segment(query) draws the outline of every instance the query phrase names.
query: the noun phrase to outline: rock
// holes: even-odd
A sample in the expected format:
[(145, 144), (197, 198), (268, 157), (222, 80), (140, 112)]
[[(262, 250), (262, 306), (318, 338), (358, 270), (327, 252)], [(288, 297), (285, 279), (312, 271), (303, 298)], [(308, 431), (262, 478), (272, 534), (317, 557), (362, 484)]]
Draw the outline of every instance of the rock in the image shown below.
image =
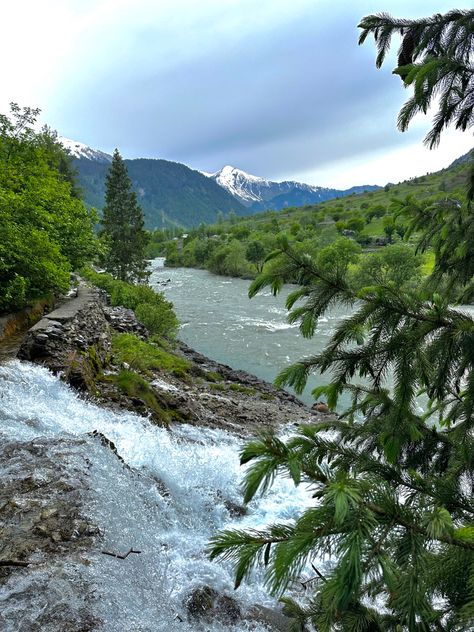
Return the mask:
[(194, 590), (185, 601), (185, 606), (188, 612), (191, 617), (199, 618), (211, 613), (214, 607), (214, 603), (218, 595), (218, 592), (208, 586), (203, 586)]
[(217, 621), (228, 624), (238, 622), (242, 617), (241, 608), (236, 600), (232, 597), (220, 594), (214, 589), (208, 586), (201, 586), (193, 591), (185, 601), (185, 606), (191, 619), (202, 619), (208, 621)]
[(264, 624), (273, 632), (290, 632), (293, 622), (293, 620), (283, 614), (282, 610), (277, 608), (270, 608), (260, 605), (256, 605), (250, 610), (249, 615), (245, 618)]
[(329, 408), (326, 403), (321, 402), (317, 402), (312, 406), (312, 410), (316, 412), (324, 414), (328, 414), (331, 412)]

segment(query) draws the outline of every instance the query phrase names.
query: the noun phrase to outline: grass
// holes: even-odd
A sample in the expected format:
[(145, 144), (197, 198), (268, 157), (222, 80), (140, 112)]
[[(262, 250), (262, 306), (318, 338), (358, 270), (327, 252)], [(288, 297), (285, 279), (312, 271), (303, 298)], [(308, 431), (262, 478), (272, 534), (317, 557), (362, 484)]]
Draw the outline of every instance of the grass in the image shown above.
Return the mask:
[(154, 414), (155, 420), (164, 425), (168, 425), (171, 420), (170, 414), (159, 403), (152, 389), (146, 380), (138, 374), (130, 370), (123, 370), (111, 378), (123, 393), (130, 397), (140, 399)]
[(114, 336), (112, 342), (112, 348), (115, 356), (121, 363), (126, 363), (132, 368), (147, 374), (154, 370), (161, 370), (181, 378), (187, 377), (188, 371), (191, 365), (188, 361), (173, 354), (154, 344), (148, 343), (143, 341), (135, 335), (123, 333)]

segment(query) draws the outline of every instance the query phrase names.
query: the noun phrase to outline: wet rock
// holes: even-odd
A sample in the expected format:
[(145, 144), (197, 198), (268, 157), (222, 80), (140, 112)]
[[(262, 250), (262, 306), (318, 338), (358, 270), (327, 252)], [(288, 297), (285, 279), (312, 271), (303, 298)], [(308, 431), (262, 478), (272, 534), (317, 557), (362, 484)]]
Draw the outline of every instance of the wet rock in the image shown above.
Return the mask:
[(229, 596), (220, 594), (214, 589), (208, 586), (203, 586), (194, 590), (185, 601), (185, 607), (188, 613), (189, 618), (194, 619), (202, 619), (208, 621), (218, 621), (222, 623), (234, 623), (238, 621), (242, 618), (241, 608), (236, 600)]
[(248, 615), (249, 620), (262, 623), (274, 632), (291, 632), (293, 620), (283, 614), (282, 610), (278, 608), (270, 608), (260, 605), (255, 605), (250, 611)]
[(103, 446), (111, 450), (120, 461), (126, 466), (124, 459), (120, 456), (114, 443), (109, 439), (102, 433), (97, 430), (93, 430), (92, 432), (86, 433), (90, 436), (98, 439)]
[(74, 569), (85, 552), (91, 550), (98, 529), (83, 517), (83, 494), (87, 486), (86, 446), (83, 439), (64, 439), (38, 438), (31, 441), (17, 441), (5, 443), (0, 447), (0, 561), (22, 561), (26, 566), (0, 566), (0, 590), (3, 595), (0, 617), (0, 629), (10, 632), (18, 630), (25, 632), (55, 632), (60, 631), (81, 632), (96, 629), (98, 623), (86, 605), (91, 596), (87, 588), (74, 581)]
[(208, 586), (203, 586), (194, 590), (185, 601), (185, 606), (189, 615), (192, 617), (198, 618), (210, 615), (214, 608), (214, 604), (218, 596), (218, 592)]

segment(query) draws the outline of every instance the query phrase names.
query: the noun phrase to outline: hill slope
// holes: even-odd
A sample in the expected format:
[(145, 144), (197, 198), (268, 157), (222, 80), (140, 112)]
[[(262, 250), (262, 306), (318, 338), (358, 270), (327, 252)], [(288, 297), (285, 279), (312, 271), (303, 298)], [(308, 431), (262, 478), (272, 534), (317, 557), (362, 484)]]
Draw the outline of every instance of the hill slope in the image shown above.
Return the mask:
[[(244, 215), (248, 212), (243, 205), (214, 181), (182, 164), (164, 160), (146, 159), (125, 160), (132, 183), (144, 212), (147, 229), (159, 228), (171, 225), (196, 226), (202, 222), (207, 223), (216, 222), (219, 212), (226, 214), (233, 212), (237, 215)], [(85, 157), (75, 157), (73, 161), (78, 173), (78, 180), (86, 203), (99, 209), (103, 208), (105, 192), (105, 177), (110, 164), (103, 160), (99, 161)]]

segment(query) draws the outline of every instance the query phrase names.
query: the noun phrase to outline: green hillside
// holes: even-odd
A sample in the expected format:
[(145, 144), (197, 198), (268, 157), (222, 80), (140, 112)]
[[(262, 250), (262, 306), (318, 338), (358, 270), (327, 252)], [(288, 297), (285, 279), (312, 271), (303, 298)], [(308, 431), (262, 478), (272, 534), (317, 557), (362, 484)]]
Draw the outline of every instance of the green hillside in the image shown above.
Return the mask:
[[(364, 251), (373, 251), (402, 240), (406, 230), (402, 219), (394, 215), (394, 203), (411, 196), (418, 201), (448, 197), (463, 199), (468, 168), (468, 156), (463, 156), (445, 169), (396, 184), (389, 184), (378, 190), (330, 200), (317, 204), (259, 213), (250, 217), (238, 218), (204, 226), (188, 231), (184, 239), (180, 239), (182, 232), (176, 231), (172, 232), (154, 231), (148, 253), (149, 256), (167, 255), (167, 265), (207, 268), (215, 273), (233, 276), (254, 277), (262, 267), (264, 258), (276, 247), (278, 233), (285, 232), (303, 250), (314, 254), (342, 237), (351, 241)], [(429, 267), (429, 260), (423, 264)]]

